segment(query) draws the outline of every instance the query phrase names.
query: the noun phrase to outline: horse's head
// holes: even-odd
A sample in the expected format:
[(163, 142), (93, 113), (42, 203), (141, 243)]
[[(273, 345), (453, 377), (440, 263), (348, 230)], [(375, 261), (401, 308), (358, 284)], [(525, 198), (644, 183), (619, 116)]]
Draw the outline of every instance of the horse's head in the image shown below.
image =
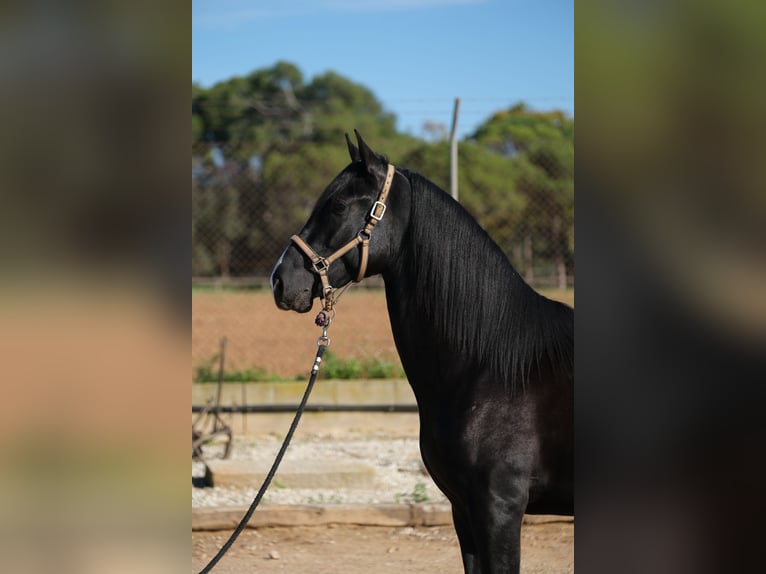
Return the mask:
[(372, 151), (355, 130), (358, 147), (346, 139), (352, 161), (327, 187), (320, 197), (303, 229), (292, 240), (277, 262), (271, 274), (271, 286), (277, 306), (282, 309), (306, 313), (312, 308), (314, 298), (327, 296), (333, 288), (341, 287), (352, 281), (360, 281), (365, 277), (385, 272), (391, 261), (399, 251), (401, 238), (409, 218), (409, 184), (406, 178), (396, 172), (386, 159)]

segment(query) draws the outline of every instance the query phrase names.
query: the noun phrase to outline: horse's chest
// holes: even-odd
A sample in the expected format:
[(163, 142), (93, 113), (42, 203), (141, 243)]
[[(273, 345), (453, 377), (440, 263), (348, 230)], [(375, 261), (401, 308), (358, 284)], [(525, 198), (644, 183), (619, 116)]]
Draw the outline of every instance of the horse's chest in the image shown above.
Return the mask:
[(439, 413), (432, 416), (421, 416), (421, 433), (420, 442), (421, 452), (425, 465), (440, 487), (455, 492), (470, 488), (480, 477), (514, 468), (518, 471), (534, 465), (538, 444), (534, 429), (534, 410), (530, 404), (519, 403), (501, 408), (498, 402), (487, 402), (459, 413)]
[(437, 485), (450, 499), (454, 499), (454, 495), (460, 491), (462, 482), (460, 478), (464, 471), (463, 457), (458, 456), (454, 449), (450, 449), (446, 443), (435, 439), (431, 435), (424, 434), (421, 430), (420, 448), (423, 461), (431, 477)]
[(473, 439), (471, 425), (463, 424), (455, 424), (455, 420), (425, 420), (421, 417), (420, 449), (424, 462), (430, 473), (442, 488), (457, 489), (464, 483), (470, 482), (471, 476), (477, 467), (482, 464), (481, 442)]

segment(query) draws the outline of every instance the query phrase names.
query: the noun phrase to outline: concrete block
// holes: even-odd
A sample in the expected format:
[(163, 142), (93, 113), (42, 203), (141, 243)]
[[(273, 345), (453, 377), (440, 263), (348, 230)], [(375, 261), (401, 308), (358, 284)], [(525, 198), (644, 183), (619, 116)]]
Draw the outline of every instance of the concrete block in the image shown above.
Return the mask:
[[(319, 489), (348, 488), (372, 489), (375, 485), (375, 472), (372, 467), (361, 464), (317, 460), (311, 461), (294, 461), (284, 460), (274, 478), (275, 482), (287, 488)], [(208, 462), (212, 477), (212, 485), (233, 488), (258, 488), (265, 478), (273, 461), (261, 461), (257, 460), (245, 461), (213, 459)]]
[[(363, 526), (449, 526), (453, 524), (449, 505), (441, 504), (426, 504), (399, 505), (391, 504), (359, 505), (275, 505), (263, 504), (254, 512), (247, 526), (251, 528), (277, 526), (319, 526), (331, 524), (353, 524)], [(246, 512), (247, 507), (219, 507), (215, 508), (192, 508), (192, 530), (229, 530), (234, 529)]]

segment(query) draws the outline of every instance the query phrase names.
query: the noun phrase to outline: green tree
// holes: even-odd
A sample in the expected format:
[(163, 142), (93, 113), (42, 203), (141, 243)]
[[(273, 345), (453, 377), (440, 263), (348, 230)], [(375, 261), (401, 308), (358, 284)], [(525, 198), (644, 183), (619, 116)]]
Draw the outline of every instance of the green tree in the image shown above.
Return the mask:
[(386, 112), (373, 93), (365, 87), (355, 83), (334, 72), (328, 72), (315, 78), (301, 93), (307, 104), (311, 118), (311, 130), (306, 135), (314, 141), (329, 142), (343, 141), (343, 134), (351, 129), (356, 128), (368, 138), (373, 139), (390, 138), (396, 134), (394, 115)]
[(534, 282), (536, 261), (550, 262), (555, 269), (558, 285), (565, 288), (567, 275), (573, 270), (574, 236), (574, 121), (561, 111), (538, 112), (530, 110), (523, 103), (498, 112), (476, 130), (471, 139), (480, 145), (486, 146), (502, 156), (514, 161), (516, 188), (527, 202), (516, 226), (514, 256), (528, 281)]
[[(343, 133), (356, 128), (383, 149), (404, 149), (394, 142), (402, 138), (396, 133), (394, 116), (386, 111), (371, 91), (333, 72), (322, 73), (306, 85), (301, 73), (293, 64), (279, 62), (272, 67), (256, 70), (244, 77), (235, 77), (206, 89), (192, 85), (193, 185), (196, 224), (193, 230), (193, 264), (195, 272), (267, 274), (279, 253), (281, 243), (300, 228), (319, 194), (348, 158)], [(239, 264), (230, 265), (233, 254)], [(220, 187), (225, 179), (231, 188)], [(275, 246), (265, 250), (264, 245)]]
[(208, 275), (215, 272), (227, 278), (231, 273), (232, 256), (233, 246), (245, 230), (245, 222), (240, 211), (240, 191), (208, 160), (196, 167), (205, 174), (192, 179), (192, 273), (199, 275)]
[[(299, 230), (322, 190), (349, 159), (342, 134), (355, 128), (395, 163), (417, 169), (446, 190), (449, 182), (449, 145), (439, 136), (426, 141), (396, 132), (396, 120), (369, 89), (330, 70), (306, 82), (298, 67), (284, 61), (271, 66), (206, 87), (192, 83), (192, 199), (193, 203), (192, 262), (194, 274), (267, 275), (291, 234)], [(459, 182), (461, 203), (476, 217), (530, 280), (534, 280), (534, 269), (541, 266), (555, 267), (563, 279), (571, 269), (573, 246), (573, 120), (560, 111), (535, 112), (520, 104), (494, 115), (459, 147)]]

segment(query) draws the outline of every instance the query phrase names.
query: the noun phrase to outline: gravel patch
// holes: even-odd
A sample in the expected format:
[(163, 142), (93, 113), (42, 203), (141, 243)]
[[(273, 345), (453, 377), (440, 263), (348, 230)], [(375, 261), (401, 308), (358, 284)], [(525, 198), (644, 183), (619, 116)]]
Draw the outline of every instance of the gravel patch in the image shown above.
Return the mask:
[[(373, 468), (375, 475), (375, 489), (343, 488), (319, 489), (291, 489), (279, 484), (278, 478), (270, 485), (262, 504), (381, 504), (423, 502), (441, 503), (448, 501), (427, 474), (419, 452), (418, 439), (409, 437), (317, 436), (305, 436), (293, 440), (285, 455), (285, 460), (310, 462), (316, 460), (361, 464)], [(193, 486), (204, 477), (205, 467), (202, 462), (192, 462), (192, 507), (248, 506), (256, 496), (260, 483), (247, 488), (207, 487)], [(273, 461), (281, 445), (282, 437), (273, 436), (235, 437), (229, 459), (247, 461), (252, 460)], [(205, 447), (205, 456), (212, 456), (218, 451), (216, 446)]]

